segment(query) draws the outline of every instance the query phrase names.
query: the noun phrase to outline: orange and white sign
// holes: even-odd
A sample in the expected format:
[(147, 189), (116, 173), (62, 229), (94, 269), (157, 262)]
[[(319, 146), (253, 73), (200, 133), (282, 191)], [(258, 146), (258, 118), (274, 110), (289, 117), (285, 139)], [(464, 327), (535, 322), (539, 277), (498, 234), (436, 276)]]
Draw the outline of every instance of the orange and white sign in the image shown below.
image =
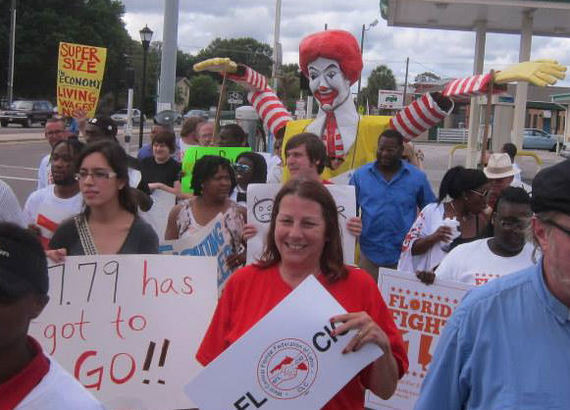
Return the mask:
[(75, 110), (80, 109), (86, 112), (88, 117), (94, 117), (98, 101), (105, 68), (106, 56), (107, 52), (106, 48), (64, 42), (60, 42), (58, 56), (57, 89), (57, 103), (59, 115), (71, 116)]
[(409, 370), (399, 382), (395, 394), (388, 401), (380, 399), (367, 390), (365, 407), (372, 409), (393, 409), (404, 410), (413, 409), (420, 392), (421, 384), (427, 372), (438, 341), (445, 325), (467, 291), (472, 286), (458, 282), (438, 280), (432, 285), (426, 285), (418, 280), (415, 276), (410, 273), (381, 268), (379, 274), (379, 286), (384, 300), (391, 312), (394, 321), (401, 333), (407, 348), (409, 363)]

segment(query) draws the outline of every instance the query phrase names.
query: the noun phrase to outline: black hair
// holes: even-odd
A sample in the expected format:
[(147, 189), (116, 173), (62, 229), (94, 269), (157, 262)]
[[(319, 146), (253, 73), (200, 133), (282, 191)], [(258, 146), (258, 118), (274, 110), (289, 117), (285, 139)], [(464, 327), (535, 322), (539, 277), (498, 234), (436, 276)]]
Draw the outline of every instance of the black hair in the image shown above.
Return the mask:
[(217, 136), (221, 138), (221, 134), (225, 134), (231, 140), (232, 144), (239, 144), (236, 146), (247, 146), (247, 135), (241, 126), (232, 122), (231, 124), (227, 124), (222, 126)]
[(57, 141), (52, 148), (51, 154), (52, 153), (53, 153), (58, 146), (64, 143), (67, 147), (69, 151), (70, 148), (72, 150), (74, 159), (80, 154), (85, 145), (85, 144), (78, 140), (79, 139), (75, 136), (74, 136), (69, 137), (69, 138)]
[(388, 138), (392, 138), (397, 140), (398, 145), (402, 146), (404, 142), (404, 138), (402, 134), (398, 131), (393, 129), (385, 129), (380, 135), (378, 141), (383, 137)]
[(524, 189), (520, 187), (515, 187), (509, 186), (502, 191), (499, 196), (496, 202), (495, 211), (498, 209), (500, 203), (504, 201), (509, 203), (527, 205), (529, 206), (529, 213), (530, 211), (530, 197), (528, 193)]
[(243, 152), (238, 155), (236, 159), (236, 164), (241, 157), (248, 159), (253, 162), (254, 168), (252, 174), (252, 178), (250, 183), (267, 183), (267, 164), (263, 156), (257, 153), (253, 152)]
[(326, 148), (321, 139), (315, 134), (307, 132), (303, 132), (293, 136), (286, 143), (284, 151), (286, 157), (288, 151), (304, 145), (306, 149), (307, 155), (311, 163), (317, 165), (317, 170), (318, 174), (322, 173), (328, 160)]
[(107, 138), (110, 138), (116, 141), (116, 137), (118, 130), (117, 126), (115, 122), (111, 117), (107, 116), (96, 116), (88, 121), (88, 124), (91, 124), (99, 128)]
[(218, 171), (220, 167), (227, 170), (229, 173), (231, 181), (231, 186), (230, 193), (233, 191), (237, 183), (235, 174), (229, 160), (220, 156), (206, 155), (196, 161), (192, 173), (192, 180), (191, 187), (194, 194), (198, 196), (202, 194), (202, 184), (214, 176)]
[(512, 143), (505, 143), (502, 148), (502, 152), (507, 153), (509, 156), (511, 160), (511, 162), (514, 162), (517, 151), (518, 151), (516, 145)]
[(453, 199), (458, 199), (464, 192), (478, 188), (486, 184), (488, 180), (483, 171), (474, 169), (467, 169), (461, 166), (457, 166), (448, 170), (445, 174), (440, 184), (438, 202), (441, 203), (448, 195)]
[[(80, 154), (76, 161), (76, 169), (79, 170), (84, 159), (89, 155), (95, 153), (99, 153), (103, 155), (111, 168), (117, 174), (116, 178), (121, 179), (125, 182), (125, 186), (119, 191), (118, 196), (119, 202), (122, 208), (137, 216), (137, 205), (129, 188), (129, 184), (128, 165), (127, 166), (128, 157), (125, 151), (118, 143), (113, 140), (103, 139), (87, 144)], [(87, 206), (85, 210), (85, 215), (89, 216), (89, 209)]]

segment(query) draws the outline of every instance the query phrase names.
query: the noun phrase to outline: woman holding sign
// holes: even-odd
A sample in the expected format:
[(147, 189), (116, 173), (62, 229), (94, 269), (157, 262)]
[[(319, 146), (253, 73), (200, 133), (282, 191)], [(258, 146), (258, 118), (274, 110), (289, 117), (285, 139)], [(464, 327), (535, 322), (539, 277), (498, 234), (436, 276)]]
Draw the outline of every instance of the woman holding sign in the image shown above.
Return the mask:
[(82, 213), (63, 222), (56, 231), (49, 244), (48, 256), (56, 262), (63, 260), (66, 255), (123, 254), (158, 254), (158, 238), (152, 227), (137, 215), (137, 207), (128, 188), (128, 180), (127, 155), (116, 141), (102, 140), (87, 145), (78, 158), (76, 175), (85, 206)]
[(207, 365), (252, 327), (306, 278), (313, 274), (349, 313), (329, 318), (334, 325), (331, 336), (337, 336), (349, 330), (358, 330), (343, 350), (346, 355), (358, 350), (367, 343), (377, 344), (385, 354), (365, 368), (336, 394), (326, 405), (324, 409), (362, 409), (364, 405), (364, 389), (368, 388), (385, 400), (394, 394), (398, 380), (407, 370), (408, 362), (403, 341), (384, 302), (377, 286), (367, 273), (357, 268), (344, 265), (336, 204), (329, 192), (320, 182), (302, 179), (293, 179), (283, 186), (275, 198), (266, 248), (259, 262), (241, 269), (231, 276), (225, 287), (211, 323), (196, 356), (203, 365)]
[(231, 271), (245, 263), (245, 242), (243, 238), (243, 228), (246, 217), (246, 210), (230, 199), (230, 195), (236, 186), (236, 177), (228, 159), (217, 156), (207, 155), (196, 161), (192, 175), (192, 188), (195, 196), (175, 206), (169, 214), (165, 235), (165, 240), (173, 240), (197, 234), (201, 231), (221, 213), (224, 224), (224, 232), (230, 239), (232, 252), (226, 259), (226, 265)]

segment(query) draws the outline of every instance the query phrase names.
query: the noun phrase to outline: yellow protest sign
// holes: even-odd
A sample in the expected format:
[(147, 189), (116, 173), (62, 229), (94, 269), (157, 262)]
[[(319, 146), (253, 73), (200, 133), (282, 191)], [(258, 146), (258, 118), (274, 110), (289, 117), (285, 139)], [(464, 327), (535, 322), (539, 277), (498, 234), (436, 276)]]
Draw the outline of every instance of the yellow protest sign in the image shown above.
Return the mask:
[(60, 42), (58, 56), (57, 93), (57, 102), (59, 115), (72, 116), (74, 110), (79, 109), (86, 111), (89, 118), (95, 115), (104, 73), (107, 52), (106, 48), (70, 43)]

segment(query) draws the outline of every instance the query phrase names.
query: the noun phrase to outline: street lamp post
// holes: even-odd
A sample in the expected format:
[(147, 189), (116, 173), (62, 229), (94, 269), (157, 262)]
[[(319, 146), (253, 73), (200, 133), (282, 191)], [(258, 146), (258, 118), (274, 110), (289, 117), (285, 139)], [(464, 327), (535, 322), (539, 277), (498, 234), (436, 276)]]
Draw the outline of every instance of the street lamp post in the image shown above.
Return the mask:
[[(361, 38), (360, 44), (361, 56), (363, 56), (363, 47), (365, 31), (367, 31), (378, 24), (378, 19), (375, 19), (374, 21), (368, 24), (368, 27), (365, 26), (365, 24), (362, 25)], [(358, 105), (360, 101), (361, 81), (362, 72), (359, 77), (358, 83), (357, 98), (357, 103)]]
[(139, 120), (139, 150), (142, 146), (143, 135), (144, 119), (143, 121), (144, 115), (145, 94), (146, 82), (146, 69), (148, 50), (152, 37), (153, 31), (146, 26), (139, 31), (140, 36), (143, 49), (143, 61), (142, 76), (141, 103), (140, 110), (141, 114)]

